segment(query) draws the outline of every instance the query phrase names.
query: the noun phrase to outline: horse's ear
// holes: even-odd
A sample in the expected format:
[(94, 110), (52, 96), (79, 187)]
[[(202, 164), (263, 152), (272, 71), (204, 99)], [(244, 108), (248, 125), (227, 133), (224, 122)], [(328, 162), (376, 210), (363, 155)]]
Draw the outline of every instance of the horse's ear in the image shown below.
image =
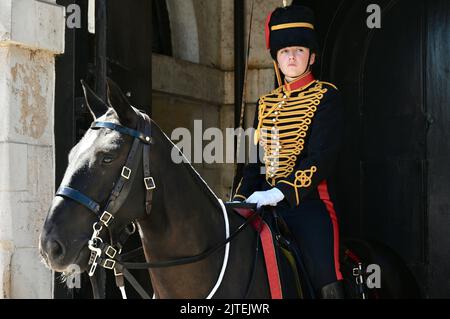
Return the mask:
[(81, 82), (84, 94), (85, 99), (87, 106), (91, 113), (94, 118), (95, 119), (101, 116), (107, 112), (108, 111), (108, 107), (106, 103), (92, 91), (89, 87), (84, 81), (85, 80), (81, 80)]
[(131, 106), (129, 102), (117, 84), (109, 78), (107, 78), (108, 100), (109, 104), (116, 112), (122, 125), (128, 126), (132, 126), (133, 123), (136, 117), (136, 113)]

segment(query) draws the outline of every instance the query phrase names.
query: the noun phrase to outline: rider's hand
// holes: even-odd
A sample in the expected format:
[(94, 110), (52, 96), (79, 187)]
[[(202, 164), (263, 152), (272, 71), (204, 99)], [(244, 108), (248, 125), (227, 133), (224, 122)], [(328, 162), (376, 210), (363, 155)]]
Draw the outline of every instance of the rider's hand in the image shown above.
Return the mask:
[(248, 203), (256, 203), (257, 205), (257, 209), (258, 209), (262, 206), (276, 206), (278, 202), (282, 201), (285, 197), (283, 193), (278, 189), (274, 187), (274, 188), (271, 189), (266, 191), (258, 191), (253, 193), (245, 202)]

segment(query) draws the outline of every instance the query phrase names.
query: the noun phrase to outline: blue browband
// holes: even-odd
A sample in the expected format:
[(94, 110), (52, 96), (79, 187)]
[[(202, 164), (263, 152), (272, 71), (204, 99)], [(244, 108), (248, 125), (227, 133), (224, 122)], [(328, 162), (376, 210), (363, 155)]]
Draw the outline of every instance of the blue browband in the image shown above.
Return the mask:
[(96, 214), (99, 215), (100, 211), (100, 205), (96, 202), (87, 196), (76, 190), (69, 187), (63, 186), (61, 186), (58, 190), (56, 194), (62, 196), (67, 197), (81, 204), (89, 209)]
[(151, 144), (153, 139), (149, 136), (147, 136), (141, 132), (110, 122), (102, 122), (96, 121), (92, 123), (91, 127), (92, 129), (99, 128), (108, 128), (119, 132), (139, 139), (143, 142), (147, 144)]

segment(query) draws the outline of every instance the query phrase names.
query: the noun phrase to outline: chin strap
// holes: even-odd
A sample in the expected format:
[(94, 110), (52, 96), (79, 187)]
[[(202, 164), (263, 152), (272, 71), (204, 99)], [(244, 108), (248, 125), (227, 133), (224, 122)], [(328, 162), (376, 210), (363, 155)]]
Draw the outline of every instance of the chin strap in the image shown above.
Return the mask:
[(278, 84), (278, 88), (279, 87), (283, 85), (280, 72), (278, 65), (278, 63), (274, 60), (273, 62)]
[(309, 50), (309, 54), (308, 59), (306, 70), (299, 76), (301, 76), (305, 74), (310, 71), (310, 66), (311, 68), (310, 64), (311, 58), (311, 50)]

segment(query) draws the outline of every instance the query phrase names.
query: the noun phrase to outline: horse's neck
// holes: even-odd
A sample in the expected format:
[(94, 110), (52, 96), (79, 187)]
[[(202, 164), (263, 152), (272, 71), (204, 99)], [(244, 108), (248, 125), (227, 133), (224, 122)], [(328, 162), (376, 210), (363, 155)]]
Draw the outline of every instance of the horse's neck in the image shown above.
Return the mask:
[[(205, 240), (205, 235), (212, 230), (215, 237), (218, 233), (223, 232), (223, 216), (218, 199), (206, 183), (189, 163), (185, 163), (175, 164), (172, 158), (172, 148), (175, 147), (171, 141), (161, 132), (161, 142), (162, 147), (159, 148), (159, 158), (155, 160), (159, 162), (159, 177), (162, 181), (163, 185), (162, 199), (163, 205), (161, 214), (166, 217), (166, 226), (177, 232), (177, 234), (184, 235), (176, 230), (184, 229), (191, 230), (187, 233), (199, 233), (200, 238)], [(170, 234), (173, 239), (174, 233)]]
[(166, 209), (165, 214), (169, 219), (172, 239), (175, 235), (180, 241), (189, 239), (194, 249), (204, 250), (218, 235), (224, 232), (224, 223), (223, 216), (220, 205), (217, 198), (215, 197), (189, 164), (180, 164), (170, 169), (174, 174), (172, 179), (165, 184), (164, 205)]
[[(153, 199), (153, 206), (150, 217), (140, 223), (142, 237), (147, 259), (151, 261), (158, 261), (196, 255), (205, 251), (225, 238), (225, 224), (220, 204), (218, 200), (189, 164), (176, 164), (171, 160), (170, 153), (166, 148), (157, 148), (158, 158), (152, 159), (154, 169), (153, 174), (157, 177), (156, 182), (160, 184)], [(196, 282), (205, 282), (205, 289), (200, 293), (207, 293), (212, 281), (216, 280), (222, 261), (220, 255), (216, 255), (199, 263), (161, 269), (156, 269), (151, 271), (156, 290), (163, 296), (181, 297), (190, 295), (189, 291), (182, 291), (176, 281), (192, 281), (192, 283), (186, 283), (186, 286), (192, 285)], [(173, 146), (168, 143), (167, 148)], [(192, 275), (193, 271), (197, 275)], [(177, 292), (172, 291), (176, 288)]]

